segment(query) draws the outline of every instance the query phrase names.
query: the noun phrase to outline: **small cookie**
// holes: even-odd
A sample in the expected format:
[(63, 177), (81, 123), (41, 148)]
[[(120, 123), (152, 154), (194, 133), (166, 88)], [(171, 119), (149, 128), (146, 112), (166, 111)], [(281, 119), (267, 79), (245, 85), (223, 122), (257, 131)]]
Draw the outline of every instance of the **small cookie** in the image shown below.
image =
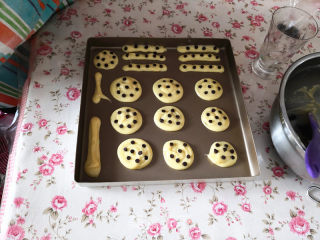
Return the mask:
[(153, 153), (151, 146), (145, 141), (141, 139), (136, 138), (132, 138), (124, 141), (120, 144), (117, 150), (117, 154), (120, 161), (126, 168), (131, 169), (141, 169), (145, 167), (152, 161)]
[(219, 53), (219, 48), (213, 45), (187, 45), (183, 46), (179, 46), (177, 47), (177, 51), (181, 53), (196, 52), (208, 52)]
[(179, 66), (179, 70), (183, 72), (210, 72), (223, 73), (224, 71), (224, 67), (221, 65), (207, 65), (189, 64), (182, 64)]
[(166, 164), (171, 168), (175, 169), (176, 170), (184, 170), (190, 167), (192, 164), (194, 160), (194, 154), (192, 149), (189, 144), (186, 143), (179, 140), (170, 140), (165, 143), (163, 147), (163, 153)]
[(114, 129), (118, 132), (122, 134), (131, 134), (135, 132), (140, 129), (143, 120), (141, 115), (140, 112), (133, 108), (129, 107), (123, 107), (114, 111), (111, 116), (110, 119), (111, 124)]
[(113, 52), (108, 50), (104, 50), (100, 52), (94, 57), (94, 64), (96, 68), (106, 70), (113, 69), (117, 66), (118, 62), (118, 58), (116, 54)]
[(154, 121), (156, 125), (156, 126), (165, 131), (177, 131), (183, 128), (185, 120), (184, 116), (182, 112), (179, 108), (172, 106), (165, 106), (157, 110), (154, 116)]
[(153, 90), (154, 94), (161, 102), (168, 103), (173, 103), (178, 101), (182, 98), (183, 94), (183, 88), (181, 84), (177, 81), (173, 79), (167, 78), (162, 78), (158, 80), (153, 84)]
[(205, 78), (200, 80), (195, 84), (195, 91), (196, 93), (201, 99), (209, 101), (218, 99), (219, 98), (220, 98), (223, 92), (222, 85), (221, 87), (220, 83), (213, 79), (209, 78)]
[(164, 64), (152, 63), (154, 64), (134, 64), (124, 65), (122, 69), (124, 71), (141, 71), (158, 72), (162, 72), (167, 71), (167, 66)]
[(232, 166), (236, 163), (237, 159), (237, 154), (234, 148), (230, 143), (223, 141), (217, 141), (219, 142), (214, 142), (211, 146), (210, 151), (208, 157), (210, 161), (220, 167), (228, 167)]
[(230, 123), (229, 117), (227, 115), (222, 109), (215, 107), (208, 107), (202, 112), (201, 116), (201, 120), (205, 127), (206, 127), (210, 130), (216, 132), (220, 132), (225, 130), (229, 127)]
[(191, 53), (193, 54), (188, 54), (180, 55), (178, 58), (178, 60), (182, 62), (195, 61), (211, 61), (213, 62), (220, 61), (220, 57), (215, 55), (211, 53)]
[(164, 46), (152, 45), (144, 44), (146, 45), (140, 44), (135, 44), (133, 45), (124, 45), (122, 48), (123, 51), (128, 53), (133, 52), (146, 52), (163, 53), (167, 51), (167, 50)]
[(166, 57), (164, 55), (155, 53), (127, 53), (121, 56), (125, 60), (150, 60), (165, 61), (166, 59)]
[(135, 79), (131, 77), (126, 76), (115, 79), (110, 85), (110, 91), (113, 97), (117, 100), (121, 102), (133, 102), (135, 101), (141, 96), (142, 92), (142, 88), (139, 82)]

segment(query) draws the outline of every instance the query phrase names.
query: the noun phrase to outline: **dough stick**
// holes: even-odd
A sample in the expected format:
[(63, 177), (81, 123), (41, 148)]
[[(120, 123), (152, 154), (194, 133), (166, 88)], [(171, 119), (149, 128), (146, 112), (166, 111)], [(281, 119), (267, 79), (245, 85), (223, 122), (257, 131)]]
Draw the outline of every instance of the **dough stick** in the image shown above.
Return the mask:
[(100, 154), (99, 134), (101, 122), (100, 118), (96, 117), (92, 117), (90, 121), (89, 129), (88, 150), (87, 158), (85, 164), (85, 172), (88, 176), (93, 177), (98, 177), (100, 173), (101, 169)]
[(111, 101), (110, 99), (103, 94), (101, 88), (101, 84), (102, 74), (100, 72), (96, 72), (95, 75), (95, 79), (96, 85), (94, 94), (92, 98), (92, 101), (96, 104), (98, 104), (99, 103), (101, 99), (105, 99), (109, 101)]

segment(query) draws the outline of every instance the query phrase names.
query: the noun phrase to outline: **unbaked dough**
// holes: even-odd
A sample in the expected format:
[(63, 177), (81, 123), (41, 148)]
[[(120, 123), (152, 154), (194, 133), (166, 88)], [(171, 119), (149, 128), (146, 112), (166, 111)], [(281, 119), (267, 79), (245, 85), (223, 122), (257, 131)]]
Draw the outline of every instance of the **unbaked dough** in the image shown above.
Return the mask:
[(236, 162), (238, 157), (236, 152), (234, 148), (230, 143), (223, 141), (218, 141), (213, 143), (210, 149), (210, 151), (208, 155), (209, 160), (213, 163), (220, 167), (228, 167), (233, 166)]
[(190, 64), (181, 64), (179, 67), (180, 71), (185, 72), (210, 72), (223, 73), (224, 71), (224, 67), (221, 65), (208, 65)]
[(223, 89), (220, 83), (217, 81), (213, 79), (209, 78), (205, 78), (200, 80), (195, 84), (195, 91), (198, 96), (202, 99), (208, 101), (215, 100), (221, 97), (222, 93), (223, 93)]
[(156, 126), (165, 131), (177, 131), (183, 128), (185, 121), (185, 120), (184, 116), (182, 112), (179, 108), (172, 106), (164, 106), (157, 110), (154, 116), (154, 121), (156, 125)]
[(122, 71), (141, 71), (158, 72), (162, 72), (167, 71), (167, 66), (164, 64), (152, 63), (154, 64), (137, 64), (131, 63), (133, 64), (124, 65), (122, 69), (124, 70)]
[(182, 62), (195, 61), (210, 61), (215, 62), (220, 61), (220, 57), (211, 53), (191, 53), (193, 54), (188, 54), (180, 55), (178, 58), (178, 60)]
[(133, 102), (137, 100), (138, 100), (142, 93), (142, 88), (138, 80), (128, 76), (124, 76), (114, 80), (110, 85), (110, 91), (112, 96), (117, 100), (121, 102)]
[(127, 53), (122, 56), (122, 58), (125, 60), (150, 60), (165, 61), (166, 59), (166, 57), (164, 55), (155, 53)]
[(96, 68), (101, 69), (108, 70), (113, 69), (117, 66), (118, 62), (118, 58), (116, 54), (113, 52), (108, 50), (104, 50), (100, 52), (94, 57), (94, 64)]
[(169, 167), (174, 169), (177, 170), (184, 170), (190, 167), (192, 164), (194, 160), (194, 154), (192, 149), (190, 145), (185, 142), (178, 140), (170, 140), (165, 143), (163, 147), (163, 155), (166, 163)]
[(182, 98), (183, 94), (183, 88), (181, 84), (176, 80), (169, 78), (162, 78), (158, 80), (153, 84), (153, 90), (154, 94), (161, 102), (168, 103), (173, 103), (178, 101)]
[(122, 134), (130, 134), (134, 133), (138, 130), (139, 130), (142, 124), (143, 120), (141, 115), (139, 111), (133, 108), (129, 107), (121, 107), (123, 108), (116, 109), (112, 114), (110, 118), (110, 121), (113, 128), (118, 132)]
[(167, 51), (167, 50), (164, 46), (152, 45), (144, 44), (146, 45), (140, 44), (135, 44), (131, 45), (124, 45), (122, 48), (123, 51), (126, 52), (130, 53), (131, 52), (148, 52), (163, 53)]
[(95, 75), (95, 90), (94, 94), (92, 98), (92, 101), (96, 104), (98, 104), (99, 103), (101, 99), (105, 99), (109, 101), (111, 101), (108, 97), (103, 94), (101, 88), (101, 84), (102, 74), (100, 72), (96, 72)]
[(206, 52), (219, 53), (219, 48), (213, 45), (187, 45), (183, 46), (179, 46), (177, 47), (177, 51), (181, 53), (198, 52)]
[(229, 118), (225, 112), (221, 109), (217, 107), (208, 107), (202, 112), (201, 116), (201, 120), (204, 126), (208, 128), (210, 130), (216, 132), (220, 132), (225, 130), (229, 127), (230, 123)]
[(136, 138), (132, 138), (124, 141), (120, 144), (117, 150), (117, 154), (120, 161), (126, 168), (131, 169), (141, 169), (147, 166), (152, 160), (153, 156), (153, 152), (151, 146), (144, 140)]

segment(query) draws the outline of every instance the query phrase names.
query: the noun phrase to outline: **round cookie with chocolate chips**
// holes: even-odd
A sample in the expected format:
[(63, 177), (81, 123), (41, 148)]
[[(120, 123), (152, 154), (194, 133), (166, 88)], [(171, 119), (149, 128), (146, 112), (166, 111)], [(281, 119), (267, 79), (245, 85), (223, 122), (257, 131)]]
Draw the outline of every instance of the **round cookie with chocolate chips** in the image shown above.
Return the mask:
[(168, 103), (173, 103), (178, 101), (182, 98), (183, 94), (183, 88), (181, 84), (176, 80), (169, 78), (162, 78), (158, 80), (153, 84), (153, 90), (154, 94), (161, 102)]
[(192, 149), (190, 145), (185, 142), (178, 140), (171, 140), (167, 142), (166, 142), (163, 147), (163, 153), (166, 164), (171, 168), (175, 169), (176, 170), (184, 170), (190, 167), (192, 164), (194, 160), (194, 154)]
[(101, 69), (108, 70), (113, 69), (117, 66), (118, 62), (118, 58), (116, 54), (113, 52), (108, 50), (104, 50), (100, 52), (95, 56), (93, 61), (96, 68)]
[(139, 82), (135, 79), (131, 77), (125, 76), (124, 76), (114, 80), (110, 85), (110, 91), (112, 96), (117, 100), (121, 102), (133, 102), (135, 101), (141, 96), (142, 92), (142, 88)]
[(172, 106), (164, 106), (157, 110), (154, 116), (154, 121), (156, 125), (156, 126), (165, 131), (177, 131), (183, 128), (185, 120), (184, 116), (182, 112), (179, 108)]
[(132, 138), (124, 141), (120, 144), (117, 150), (117, 154), (120, 161), (126, 168), (131, 169), (141, 169), (149, 165), (152, 160), (153, 156), (153, 152), (151, 146), (144, 140), (136, 138)]
[(236, 152), (234, 148), (230, 143), (223, 141), (218, 141), (213, 143), (210, 149), (210, 151), (208, 155), (209, 160), (213, 163), (220, 167), (228, 167), (233, 166), (236, 162), (238, 157)]
[(201, 116), (201, 120), (205, 127), (206, 127), (210, 130), (216, 132), (220, 132), (225, 130), (229, 127), (230, 123), (229, 117), (227, 115), (223, 110), (217, 107), (208, 107), (202, 112)]
[(118, 132), (122, 134), (130, 134), (134, 133), (139, 130), (142, 124), (142, 117), (140, 113), (140, 112), (133, 108), (129, 107), (123, 107), (114, 111), (111, 116), (110, 119), (111, 124), (114, 129)]
[(216, 99), (220, 98), (223, 92), (223, 89), (220, 83), (217, 81), (213, 79), (209, 78), (205, 78), (200, 80), (195, 84), (195, 91), (198, 96), (202, 99), (208, 101), (216, 100)]

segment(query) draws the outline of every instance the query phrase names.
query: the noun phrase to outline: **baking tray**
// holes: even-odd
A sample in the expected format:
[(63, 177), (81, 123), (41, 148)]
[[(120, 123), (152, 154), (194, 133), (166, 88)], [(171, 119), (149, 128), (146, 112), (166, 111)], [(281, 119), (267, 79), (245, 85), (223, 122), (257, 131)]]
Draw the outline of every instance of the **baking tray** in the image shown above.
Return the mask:
[[(260, 172), (253, 139), (244, 104), (240, 84), (230, 41), (226, 39), (220, 39), (150, 38), (90, 38), (87, 43), (85, 67), (84, 71), (80, 114), (77, 145), (75, 171), (75, 181), (84, 186), (113, 186), (147, 183), (157, 184), (164, 183), (190, 182), (196, 180), (215, 181), (223, 179), (234, 179), (258, 176)], [(165, 53), (166, 61), (161, 63), (166, 64), (168, 68), (166, 72), (122, 72), (122, 66), (131, 63), (121, 58), (124, 53), (121, 48), (124, 44), (136, 44), (163, 45), (168, 49)], [(225, 69), (224, 73), (181, 72), (178, 65), (183, 64), (178, 59), (177, 45), (193, 44), (214, 45), (220, 48), (219, 55), (221, 59), (217, 64), (222, 64)], [(117, 156), (117, 148), (121, 142), (129, 138), (140, 138), (146, 140), (151, 146), (154, 154), (152, 162), (145, 169), (135, 170), (129, 170), (120, 163)], [(166, 141), (176, 139), (190, 143), (195, 155), (194, 164), (186, 170), (182, 171), (173, 170), (167, 166), (163, 158), (162, 149), (163, 145)], [(92, 116), (97, 116), (101, 119), (100, 138), (101, 172), (98, 178), (88, 177), (84, 171), (84, 163), (87, 157), (88, 141), (88, 131), (89, 121)], [(139, 110), (143, 118), (143, 125), (136, 133), (128, 135), (119, 134), (113, 129), (110, 123), (110, 116), (114, 110), (124, 106), (132, 107)], [(109, 91), (109, 87), (112, 81), (120, 76), (131, 76), (139, 81), (142, 87), (142, 95), (136, 102), (128, 103), (119, 102), (112, 97)], [(156, 110), (166, 105), (172, 105), (181, 109), (185, 117), (185, 125), (182, 130), (175, 132), (167, 132), (160, 129), (153, 123), (153, 117)], [(211, 144), (216, 141), (229, 141), (235, 148), (238, 155), (238, 161), (234, 166), (227, 168), (221, 168), (209, 162), (206, 155), (209, 151)], [(154, 95), (152, 89), (153, 83), (157, 80), (164, 77), (176, 79), (181, 83), (184, 89), (184, 94), (181, 100), (175, 103), (169, 104), (162, 103)], [(223, 132), (213, 132), (204, 127), (201, 121), (201, 113), (208, 106), (215, 106), (223, 109), (228, 115), (230, 119), (230, 127)], [(204, 101), (197, 96), (194, 90), (194, 86), (197, 81), (205, 77), (212, 78), (219, 81), (224, 91), (222, 97), (213, 101)], [(116, 68), (111, 70), (104, 70), (96, 69), (93, 64), (93, 57), (103, 49), (110, 49), (118, 55), (119, 62)], [(98, 105), (91, 102), (95, 87), (94, 74), (98, 71), (102, 73), (101, 87), (104, 94), (110, 98), (112, 102), (102, 100)], [(152, 61), (131, 60), (135, 63), (149, 63)], [(201, 62), (194, 61), (193, 64), (201, 64)]]

